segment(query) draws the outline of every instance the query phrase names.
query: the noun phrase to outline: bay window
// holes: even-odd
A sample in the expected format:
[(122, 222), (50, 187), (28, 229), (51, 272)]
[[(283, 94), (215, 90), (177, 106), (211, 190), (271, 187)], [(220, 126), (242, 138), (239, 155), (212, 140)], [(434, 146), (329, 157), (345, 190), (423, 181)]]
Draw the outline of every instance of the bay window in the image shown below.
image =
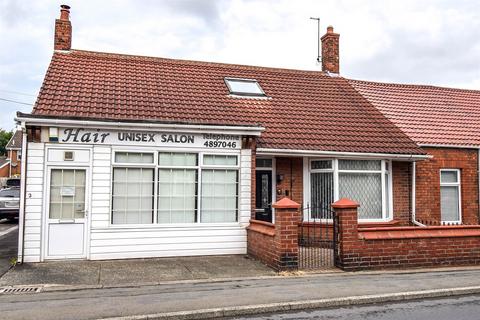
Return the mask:
[(384, 220), (389, 218), (390, 214), (390, 193), (391, 187), (390, 170), (390, 162), (386, 160), (354, 160), (334, 159), (330, 160), (310, 160), (310, 218), (315, 219), (324, 217), (318, 212), (329, 212), (331, 203), (341, 198), (349, 198), (359, 203), (358, 216), (360, 220)]
[(112, 224), (157, 224), (194, 223), (222, 223), (238, 221), (238, 186), (239, 182), (238, 165), (238, 156), (229, 154), (209, 154), (186, 152), (166, 152), (150, 153), (128, 152), (115, 152), (112, 185)]

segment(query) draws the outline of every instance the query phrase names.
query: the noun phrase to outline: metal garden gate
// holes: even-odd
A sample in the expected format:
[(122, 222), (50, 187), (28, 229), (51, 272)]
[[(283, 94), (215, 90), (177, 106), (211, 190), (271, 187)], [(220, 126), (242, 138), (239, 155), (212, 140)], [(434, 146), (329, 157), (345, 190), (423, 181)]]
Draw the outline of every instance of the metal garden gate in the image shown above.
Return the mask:
[(334, 211), (329, 208), (315, 208), (307, 207), (302, 210), (303, 221), (299, 225), (298, 235), (299, 253), (299, 269), (329, 269), (335, 267), (338, 255), (337, 250), (338, 220)]

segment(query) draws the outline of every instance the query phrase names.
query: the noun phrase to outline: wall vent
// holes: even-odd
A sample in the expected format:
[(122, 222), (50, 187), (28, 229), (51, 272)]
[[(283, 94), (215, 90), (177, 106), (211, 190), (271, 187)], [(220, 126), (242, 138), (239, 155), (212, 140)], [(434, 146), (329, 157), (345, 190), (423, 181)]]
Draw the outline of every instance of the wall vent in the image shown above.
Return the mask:
[(74, 159), (74, 152), (72, 151), (65, 151), (64, 154), (64, 161), (73, 161)]

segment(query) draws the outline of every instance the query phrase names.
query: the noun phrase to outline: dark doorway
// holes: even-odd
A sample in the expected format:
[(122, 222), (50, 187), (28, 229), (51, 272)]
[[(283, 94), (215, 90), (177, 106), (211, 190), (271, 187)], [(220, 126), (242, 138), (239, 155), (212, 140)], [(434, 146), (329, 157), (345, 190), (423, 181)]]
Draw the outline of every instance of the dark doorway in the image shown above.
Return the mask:
[(259, 220), (268, 222), (272, 222), (272, 171), (264, 170), (257, 170), (256, 173), (256, 209), (255, 216), (256, 220)]

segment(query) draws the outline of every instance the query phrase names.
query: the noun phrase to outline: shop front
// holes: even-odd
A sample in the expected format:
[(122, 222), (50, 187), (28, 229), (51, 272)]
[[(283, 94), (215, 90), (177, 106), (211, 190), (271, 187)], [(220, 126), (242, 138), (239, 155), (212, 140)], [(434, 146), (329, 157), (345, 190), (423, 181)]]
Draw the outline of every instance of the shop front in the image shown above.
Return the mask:
[(27, 144), (27, 161), (24, 242), (23, 255), (24, 261), (42, 261), (50, 259), (105, 259), (246, 253), (246, 226), (250, 220), (251, 184), (251, 151), (245, 134), (260, 133), (261, 127), (244, 133), (236, 130), (219, 132), (214, 129), (208, 133), (155, 130), (149, 131), (45, 126), (38, 129), (37, 141), (30, 130), (30, 140)]

